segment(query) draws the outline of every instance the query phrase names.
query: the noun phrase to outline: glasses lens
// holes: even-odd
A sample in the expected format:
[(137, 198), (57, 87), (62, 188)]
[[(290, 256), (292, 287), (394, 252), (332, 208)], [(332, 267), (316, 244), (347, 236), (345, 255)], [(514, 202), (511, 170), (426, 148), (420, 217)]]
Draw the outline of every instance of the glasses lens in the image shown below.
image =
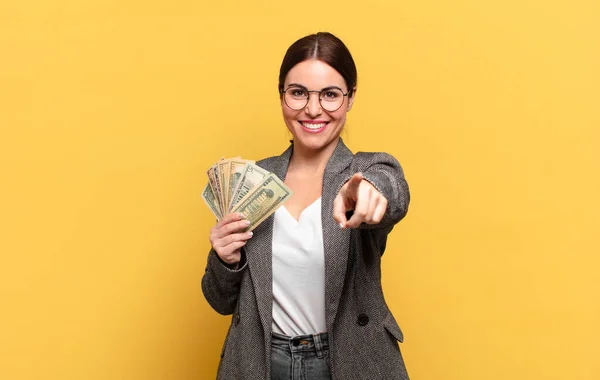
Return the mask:
[(309, 94), (306, 90), (300, 87), (289, 87), (284, 94), (284, 100), (287, 106), (294, 110), (299, 110), (305, 107), (308, 101)]
[(344, 95), (341, 90), (336, 88), (326, 90), (322, 91), (320, 97), (321, 106), (327, 111), (334, 112), (342, 106), (344, 99)]

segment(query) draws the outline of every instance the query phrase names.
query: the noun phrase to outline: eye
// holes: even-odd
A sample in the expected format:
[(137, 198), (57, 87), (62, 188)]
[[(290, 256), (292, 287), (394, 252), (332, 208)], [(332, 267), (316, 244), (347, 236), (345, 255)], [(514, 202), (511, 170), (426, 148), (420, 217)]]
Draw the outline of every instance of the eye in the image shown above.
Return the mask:
[(305, 89), (299, 88), (291, 88), (287, 90), (289, 91), (289, 93), (294, 97), (307, 97), (308, 95), (308, 94)]
[(343, 97), (343, 95), (340, 90), (336, 89), (330, 89), (328, 90), (324, 90), (321, 94), (321, 99), (328, 101), (336, 101), (342, 97)]

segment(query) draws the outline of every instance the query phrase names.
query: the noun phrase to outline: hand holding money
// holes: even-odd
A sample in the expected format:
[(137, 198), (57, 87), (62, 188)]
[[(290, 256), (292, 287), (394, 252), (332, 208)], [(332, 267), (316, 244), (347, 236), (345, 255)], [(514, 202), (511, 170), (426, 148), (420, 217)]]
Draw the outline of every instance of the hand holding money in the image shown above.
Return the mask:
[(241, 214), (234, 213), (227, 215), (222, 219), (211, 229), (209, 239), (213, 248), (221, 260), (232, 269), (237, 269), (237, 265), (240, 261), (241, 257), (241, 249), (252, 236), (253, 232), (241, 232), (249, 226), (249, 221), (242, 219)]
[(228, 159), (222, 159), (208, 169), (207, 173), (209, 180), (202, 194), (203, 198), (219, 222), (228, 214), (239, 213), (242, 218), (250, 222), (245, 231), (251, 231), (263, 221), (276, 211), (278, 207), (290, 198), (293, 193), (275, 174), (270, 173), (258, 166), (253, 162), (236, 157)]

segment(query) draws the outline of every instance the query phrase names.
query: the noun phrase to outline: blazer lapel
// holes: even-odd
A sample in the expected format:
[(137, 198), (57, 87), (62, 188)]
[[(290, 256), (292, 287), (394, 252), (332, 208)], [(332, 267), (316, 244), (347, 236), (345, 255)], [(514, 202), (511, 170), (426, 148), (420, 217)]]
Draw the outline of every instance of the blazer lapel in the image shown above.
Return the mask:
[[(325, 307), (328, 331), (332, 331), (334, 319), (338, 309), (348, 262), (349, 245), (351, 230), (341, 230), (333, 218), (333, 202), (340, 187), (347, 178), (342, 172), (352, 163), (353, 155), (340, 138), (336, 147), (326, 166), (323, 180), (321, 217), (322, 223), (325, 260)], [(256, 296), (261, 323), (263, 327), (266, 341), (270, 339), (272, 320), (272, 256), (273, 214), (254, 230), (254, 237), (247, 242), (246, 251), (251, 253), (248, 256), (248, 265)], [(261, 166), (277, 175), (280, 179), (284, 180), (292, 153), (292, 145), (283, 154)]]
[[(272, 324), (272, 245), (273, 225), (274, 215), (271, 215), (255, 228), (254, 233), (254, 237), (249, 240), (246, 246), (246, 251), (250, 253), (247, 258), (250, 275), (253, 283), (261, 322), (265, 336), (265, 341), (269, 341), (271, 332)], [(292, 152), (292, 145), (282, 154), (272, 161), (260, 166), (276, 175), (284, 181)]]
[(337, 195), (339, 188), (347, 178), (342, 172), (352, 163), (353, 155), (340, 138), (339, 142), (325, 169), (322, 194), (322, 208), (321, 213), (325, 262), (325, 307), (327, 328), (329, 332), (333, 332), (333, 325), (343, 289), (345, 275), (347, 268), (351, 230), (342, 230), (333, 218), (333, 203)]

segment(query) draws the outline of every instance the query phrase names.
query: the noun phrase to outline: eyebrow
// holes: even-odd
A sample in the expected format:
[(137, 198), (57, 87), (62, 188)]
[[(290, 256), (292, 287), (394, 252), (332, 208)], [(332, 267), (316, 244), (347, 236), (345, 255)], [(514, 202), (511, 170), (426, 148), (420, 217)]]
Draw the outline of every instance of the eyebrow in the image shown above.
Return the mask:
[[(287, 88), (292, 87), (300, 87), (308, 91), (308, 88), (305, 86), (298, 83), (291, 83), (289, 84), (288, 84)], [(317, 91), (324, 91), (332, 89), (338, 89), (343, 92), (343, 91), (340, 87), (333, 85), (325, 87)]]

